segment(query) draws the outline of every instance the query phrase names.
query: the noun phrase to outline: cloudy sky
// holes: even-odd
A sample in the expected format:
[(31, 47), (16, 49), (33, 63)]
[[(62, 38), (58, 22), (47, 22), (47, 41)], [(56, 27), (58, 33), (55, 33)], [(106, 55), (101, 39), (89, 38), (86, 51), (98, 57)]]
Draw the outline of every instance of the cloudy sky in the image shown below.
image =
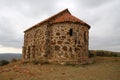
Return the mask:
[(20, 53), (22, 52), (23, 40), (23, 35), (24, 35), (23, 31), (37, 23), (55, 14), (64, 9), (68, 8), (71, 13), (75, 16), (88, 23), (91, 27), (89, 36), (90, 36), (89, 48), (92, 49), (106, 50), (115, 51), (120, 51), (120, 7), (120, 0), (0, 0), (0, 53), (12, 52), (13, 53)]

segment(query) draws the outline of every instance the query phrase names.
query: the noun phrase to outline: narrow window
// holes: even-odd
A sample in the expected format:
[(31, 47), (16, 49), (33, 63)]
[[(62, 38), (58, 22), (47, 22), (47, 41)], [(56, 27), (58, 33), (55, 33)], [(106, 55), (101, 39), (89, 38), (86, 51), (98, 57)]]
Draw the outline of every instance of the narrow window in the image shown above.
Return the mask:
[(80, 44), (80, 41), (78, 41), (78, 44)]
[(73, 29), (70, 29), (69, 32), (70, 36), (73, 36)]
[(75, 40), (75, 44), (77, 44), (77, 40)]
[(30, 46), (28, 46), (28, 53), (27, 58), (30, 59)]
[(84, 42), (86, 42), (86, 32), (84, 32)]

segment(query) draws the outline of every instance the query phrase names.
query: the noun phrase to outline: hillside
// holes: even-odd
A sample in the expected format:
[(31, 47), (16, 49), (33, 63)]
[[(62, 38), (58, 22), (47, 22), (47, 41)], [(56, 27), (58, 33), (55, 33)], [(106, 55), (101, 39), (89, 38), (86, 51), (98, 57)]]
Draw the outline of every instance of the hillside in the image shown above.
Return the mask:
[(89, 50), (90, 57), (100, 56), (105, 57), (118, 57), (119, 56), (120, 58), (120, 52), (116, 52), (103, 50)]
[(36, 65), (32, 63), (24, 63), (24, 64), (20, 61), (8, 64), (8, 65), (0, 67), (0, 80), (120, 80), (120, 75), (119, 77), (120, 71), (120, 57), (95, 57), (94, 60), (94, 64), (90, 64), (78, 65), (75, 66), (71, 65), (66, 65), (50, 64), (45, 64), (41, 65), (41, 64)]
[(21, 59), (22, 54), (18, 53), (1, 53), (0, 56), (0, 60), (6, 60), (10, 61), (12, 58)]

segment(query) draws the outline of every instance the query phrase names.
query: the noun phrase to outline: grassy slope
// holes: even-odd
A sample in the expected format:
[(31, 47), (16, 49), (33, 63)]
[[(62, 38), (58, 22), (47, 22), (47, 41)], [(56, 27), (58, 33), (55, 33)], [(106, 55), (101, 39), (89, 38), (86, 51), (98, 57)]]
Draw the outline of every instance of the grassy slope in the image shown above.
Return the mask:
[(115, 57), (119, 56), (120, 58), (120, 52), (107, 51), (103, 50), (89, 50), (89, 52), (92, 58), (92, 56), (98, 56), (111, 57)]
[(40, 65), (26, 64), (24, 65), (20, 63), (22, 62), (12, 63), (11, 64), (1, 67), (0, 68), (0, 80), (120, 80), (120, 75), (119, 77), (120, 71), (120, 57), (96, 57), (94, 58), (96, 62), (94, 64), (82, 66), (73, 66), (57, 65)]

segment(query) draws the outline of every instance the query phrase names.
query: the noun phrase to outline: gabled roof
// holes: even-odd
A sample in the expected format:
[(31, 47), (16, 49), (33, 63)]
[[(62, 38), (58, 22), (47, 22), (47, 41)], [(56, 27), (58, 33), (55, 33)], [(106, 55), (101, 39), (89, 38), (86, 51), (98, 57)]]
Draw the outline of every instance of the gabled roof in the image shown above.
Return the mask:
[(88, 24), (81, 20), (77, 18), (72, 15), (71, 14), (68, 9), (66, 9), (54, 15), (47, 19), (46, 19), (43, 21), (31, 27), (26, 30), (25, 31), (25, 32), (43, 23), (47, 22), (51, 24), (55, 23), (64, 22), (77, 22), (83, 25), (86, 25), (89, 29), (90, 27)]

